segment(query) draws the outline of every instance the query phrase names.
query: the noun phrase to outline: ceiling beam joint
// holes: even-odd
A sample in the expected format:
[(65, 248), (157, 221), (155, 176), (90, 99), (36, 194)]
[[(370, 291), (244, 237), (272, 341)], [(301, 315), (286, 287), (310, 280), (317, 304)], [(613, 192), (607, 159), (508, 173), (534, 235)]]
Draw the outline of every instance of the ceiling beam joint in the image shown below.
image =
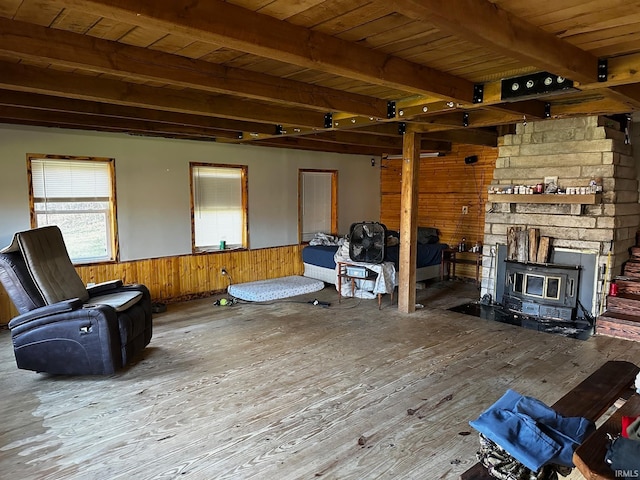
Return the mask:
[(324, 117), (324, 127), (325, 129), (329, 129), (333, 127), (333, 117), (332, 113), (326, 113)]
[(598, 82), (606, 82), (608, 79), (608, 60), (606, 59), (599, 59), (598, 62)]
[(483, 102), (484, 92), (484, 84), (475, 84), (473, 88), (473, 102), (474, 104), (478, 104)]
[(396, 102), (394, 101), (388, 101), (387, 106), (387, 119), (390, 119), (395, 118), (397, 110), (396, 107)]

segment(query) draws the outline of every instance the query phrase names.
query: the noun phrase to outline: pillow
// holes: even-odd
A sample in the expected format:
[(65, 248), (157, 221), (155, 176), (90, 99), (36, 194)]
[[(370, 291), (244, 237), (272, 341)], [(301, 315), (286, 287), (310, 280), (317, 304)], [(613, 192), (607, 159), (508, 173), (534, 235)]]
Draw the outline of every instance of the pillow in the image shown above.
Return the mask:
[(418, 227), (417, 238), (417, 244), (433, 244), (439, 242), (439, 233), (437, 228), (431, 227)]

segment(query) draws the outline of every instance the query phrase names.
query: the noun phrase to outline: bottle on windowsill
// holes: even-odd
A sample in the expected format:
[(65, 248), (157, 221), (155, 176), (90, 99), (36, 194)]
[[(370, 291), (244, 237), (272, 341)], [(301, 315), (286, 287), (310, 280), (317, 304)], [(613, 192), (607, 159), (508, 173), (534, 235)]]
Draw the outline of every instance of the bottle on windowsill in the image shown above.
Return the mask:
[(460, 243), (459, 242), (458, 251), (461, 252), (465, 252), (466, 250), (466, 238), (463, 237)]

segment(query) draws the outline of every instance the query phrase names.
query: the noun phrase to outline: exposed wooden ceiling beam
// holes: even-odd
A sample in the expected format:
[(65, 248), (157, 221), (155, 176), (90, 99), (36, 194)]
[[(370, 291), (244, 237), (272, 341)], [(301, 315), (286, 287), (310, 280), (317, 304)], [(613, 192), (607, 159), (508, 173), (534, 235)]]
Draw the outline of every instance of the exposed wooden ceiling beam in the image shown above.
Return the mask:
[(493, 104), (485, 107), (488, 109), (510, 113), (517, 113), (532, 120), (537, 119), (542, 119), (546, 118), (545, 111), (545, 102), (538, 100), (524, 100), (526, 101)]
[(297, 125), (313, 128), (324, 128), (324, 117), (321, 113), (304, 110), (245, 101), (220, 95), (220, 96), (185, 90), (171, 90), (108, 79), (17, 64), (0, 62), (0, 87), (18, 91), (40, 93), (73, 98), (131, 106), (160, 109), (176, 112), (214, 116), (239, 120), (245, 119), (261, 122)]
[(208, 62), (191, 59), (158, 51), (132, 46), (56, 29), (0, 18), (0, 52), (15, 54), (21, 58), (38, 61), (42, 60), (67, 67), (78, 68), (125, 77), (160, 82), (217, 93), (233, 94), (260, 100), (273, 100), (292, 105), (303, 106), (325, 112), (340, 111), (375, 117), (386, 118), (388, 101), (368, 96), (360, 95), (235, 68), (226, 67)]
[(463, 129), (449, 130), (422, 134), (422, 140), (442, 140), (460, 144), (479, 145), (494, 147), (497, 147), (498, 133), (494, 130), (490, 130), (470, 128), (461, 128)]
[[(457, 128), (451, 130), (435, 131), (423, 134), (423, 140), (437, 140), (446, 142), (475, 145), (493, 146), (497, 146), (497, 140), (498, 136), (497, 130), (481, 128)], [(378, 137), (402, 138), (402, 134), (400, 134), (398, 123), (383, 123), (351, 130), (350, 132), (358, 133), (364, 135)], [(316, 136), (323, 138), (331, 132), (317, 134)], [(444, 148), (436, 148), (436, 150), (445, 151)], [(342, 137), (334, 137), (337, 139)], [(459, 118), (460, 114), (456, 116)]]
[[(603, 81), (595, 81), (579, 84), (579, 90), (589, 92), (595, 90), (606, 96), (605, 89), (619, 86), (640, 84), (640, 54), (630, 54), (608, 59), (608, 72), (607, 79)], [(492, 106), (503, 110), (518, 111), (530, 118), (544, 118), (541, 114), (544, 105), (547, 101), (553, 104), (558, 103), (555, 96), (540, 95), (540, 99), (503, 103), (501, 96), (501, 81), (492, 81), (484, 84), (483, 103), (472, 106), (465, 106), (465, 108), (482, 107), (482, 108)], [(612, 95), (624, 103), (623, 93), (624, 89), (620, 89)], [(635, 103), (632, 97), (625, 101), (630, 104)], [(619, 112), (619, 107), (615, 107), (610, 113)], [(572, 92), (562, 96), (572, 97)]]
[(338, 144), (331, 142), (325, 142), (309, 140), (304, 137), (285, 137), (281, 138), (271, 138), (266, 140), (262, 140), (252, 143), (258, 145), (285, 148), (289, 148), (314, 151), (321, 151), (348, 154), (381, 156), (387, 154), (397, 154), (401, 153), (401, 149), (395, 149), (357, 145), (342, 144)]
[[(402, 150), (403, 138), (399, 133), (396, 137), (386, 136), (378, 136), (368, 135), (352, 131), (333, 131), (303, 136), (305, 140), (315, 141), (330, 142), (334, 143), (356, 145), (371, 147), (377, 147), (385, 149)], [(430, 138), (423, 138), (422, 150), (451, 151), (451, 143), (445, 140)]]
[[(430, 97), (404, 99), (398, 102), (398, 111), (403, 113), (408, 121), (416, 116), (423, 117), (429, 115), (440, 115), (448, 110), (457, 109), (471, 110), (478, 109), (490, 109), (518, 113), (529, 119), (541, 119), (546, 117), (545, 105), (550, 102), (553, 106), (564, 94), (558, 96), (541, 94), (538, 99), (513, 100), (506, 103), (502, 98), (502, 85), (501, 80), (488, 82), (483, 84), (483, 95), (482, 102), (477, 103), (457, 104), (445, 101), (434, 102)], [(597, 90), (601, 92), (608, 87), (627, 85), (632, 85), (640, 83), (640, 54), (630, 54), (608, 59), (608, 78), (604, 81), (595, 81), (578, 85), (581, 91)], [(624, 90), (620, 89), (615, 97), (621, 102), (625, 101), (622, 94)], [(610, 113), (620, 112), (619, 104), (613, 108)], [(630, 105), (634, 104), (633, 98), (629, 98), (625, 102)], [(396, 119), (402, 121), (401, 115), (397, 115)]]
[(640, 52), (635, 54), (623, 55), (607, 59), (607, 80), (603, 82), (596, 82), (588, 84), (579, 85), (581, 90), (594, 89), (599, 89), (606, 87), (615, 86), (640, 82)]
[(445, 7), (441, 0), (394, 0), (394, 7), (408, 17), (427, 22), (445, 30), (459, 38), (463, 38), (474, 43), (484, 45), (509, 57), (520, 60), (527, 65), (533, 65), (544, 71), (560, 75), (582, 83), (591, 83), (597, 81), (597, 58), (591, 54), (526, 21), (507, 12), (495, 3), (485, 0), (448, 0)]
[(117, 105), (36, 94), (32, 93), (4, 90), (0, 89), (0, 105), (9, 106), (22, 106), (45, 111), (75, 113), (100, 116), (104, 118), (123, 119), (128, 119), (185, 126), (197, 128), (224, 130), (231, 132), (235, 136), (244, 131), (251, 131), (270, 135), (274, 133), (277, 125), (271, 124), (224, 119), (201, 115), (194, 115), (143, 108)]
[[(419, 133), (426, 133), (457, 129), (474, 128), (492, 126), (514, 123), (522, 121), (522, 115), (507, 112), (478, 110), (467, 112), (453, 112), (437, 117), (429, 117), (412, 121), (410, 125), (413, 131)], [(464, 113), (468, 113), (467, 121), (469, 126), (463, 127), (463, 117)]]
[(0, 119), (6, 122), (18, 122), (28, 124), (35, 124), (52, 127), (132, 133), (144, 135), (155, 135), (171, 137), (189, 138), (199, 140), (213, 140), (217, 138), (235, 138), (234, 133), (226, 130), (208, 129), (197, 127), (140, 120), (127, 118), (118, 118), (84, 114), (59, 112), (8, 106), (0, 106)]
[(583, 93), (575, 95), (567, 95), (554, 100), (551, 111), (552, 118), (559, 117), (565, 117), (579, 115), (607, 115), (625, 113), (630, 110), (629, 100), (622, 95), (618, 95), (611, 89), (603, 88), (605, 89), (589, 91), (587, 96)]
[(376, 135), (380, 135), (395, 136), (400, 135), (399, 127), (397, 122), (392, 123), (381, 123), (371, 124), (360, 127), (356, 127), (354, 130), (358, 132), (363, 134)]
[(609, 93), (610, 91), (613, 96), (617, 97), (620, 101), (629, 105), (628, 111), (636, 111), (640, 110), (640, 84), (636, 83), (631, 85), (623, 85), (609, 88)]
[(130, 24), (186, 36), (201, 41), (224, 46), (236, 50), (301, 66), (410, 92), (454, 99), (459, 101), (471, 102), (473, 93), (473, 84), (464, 79), (335, 37), (254, 12), (220, 0), (209, 0), (205, 2), (194, 2), (187, 0), (178, 0), (171, 2), (146, 2), (142, 0), (59, 0), (59, 4), (69, 8), (110, 18)]
[(325, 132), (307, 135), (301, 137), (309, 140), (345, 144), (366, 146), (397, 149), (402, 148), (402, 139), (399, 134), (394, 137), (388, 136), (379, 136), (369, 135), (355, 131), (328, 131)]

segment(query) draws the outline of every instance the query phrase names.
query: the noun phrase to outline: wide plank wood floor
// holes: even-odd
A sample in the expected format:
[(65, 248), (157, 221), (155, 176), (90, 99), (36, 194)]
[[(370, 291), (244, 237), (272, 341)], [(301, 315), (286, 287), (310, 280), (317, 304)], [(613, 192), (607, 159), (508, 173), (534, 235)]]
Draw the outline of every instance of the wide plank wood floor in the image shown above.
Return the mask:
[[(153, 340), (138, 363), (115, 375), (103, 377), (55, 377), (16, 369), (8, 330), (0, 331), (0, 374), (2, 405), (0, 448), (0, 477), (16, 479), (314, 479), (455, 479), (474, 462), (479, 439), (467, 423), (510, 388), (552, 403), (608, 359), (640, 360), (640, 343), (605, 337), (576, 340), (450, 312), (447, 308), (478, 298), (474, 285), (437, 281), (416, 294), (425, 308), (408, 315), (399, 313), (385, 295), (381, 311), (374, 300), (344, 299), (339, 305), (335, 289), (267, 304), (241, 304), (231, 307), (215, 307), (211, 298), (170, 305), (167, 312), (155, 316)], [(314, 298), (332, 302), (328, 309), (305, 302)]]

